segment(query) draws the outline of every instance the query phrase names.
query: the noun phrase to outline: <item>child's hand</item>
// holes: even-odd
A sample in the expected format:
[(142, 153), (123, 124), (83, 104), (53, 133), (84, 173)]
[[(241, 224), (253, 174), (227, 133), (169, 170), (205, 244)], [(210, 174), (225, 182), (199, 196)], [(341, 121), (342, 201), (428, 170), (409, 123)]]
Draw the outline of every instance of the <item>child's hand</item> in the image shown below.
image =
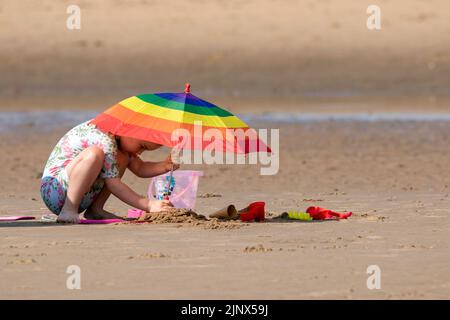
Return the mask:
[(173, 164), (173, 170), (177, 170), (180, 166), (179, 164), (173, 162), (170, 153), (169, 155), (164, 161), (164, 165), (167, 172), (171, 170)]
[(156, 212), (165, 211), (173, 207), (172, 203), (170, 201), (166, 200), (149, 200), (148, 205), (148, 212)]

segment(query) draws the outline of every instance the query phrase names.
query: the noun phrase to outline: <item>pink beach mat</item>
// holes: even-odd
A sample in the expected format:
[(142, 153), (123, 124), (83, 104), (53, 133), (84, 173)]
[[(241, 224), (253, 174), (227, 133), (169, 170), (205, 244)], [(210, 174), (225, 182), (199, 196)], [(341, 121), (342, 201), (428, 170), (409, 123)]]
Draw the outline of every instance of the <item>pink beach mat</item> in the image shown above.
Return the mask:
[(0, 216), (0, 221), (10, 221), (27, 220), (33, 220), (36, 218), (32, 216)]
[(111, 219), (97, 220), (83, 219), (79, 221), (79, 224), (107, 224), (116, 223), (127, 222), (126, 220), (120, 219)]
[(128, 210), (128, 214), (127, 217), (131, 219), (138, 219), (141, 215), (145, 214), (145, 211), (144, 211), (137, 209), (133, 208)]

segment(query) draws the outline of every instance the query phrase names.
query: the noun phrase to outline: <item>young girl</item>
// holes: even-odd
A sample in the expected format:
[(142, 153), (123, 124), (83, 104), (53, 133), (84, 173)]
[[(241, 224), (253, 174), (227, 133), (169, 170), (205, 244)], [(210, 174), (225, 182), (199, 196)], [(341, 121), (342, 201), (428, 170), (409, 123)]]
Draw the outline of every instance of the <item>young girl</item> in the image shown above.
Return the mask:
[(146, 211), (162, 211), (173, 205), (168, 201), (150, 200), (139, 195), (122, 182), (121, 178), (128, 167), (137, 177), (147, 178), (159, 175), (170, 171), (173, 165), (174, 169), (178, 169), (180, 165), (173, 164), (170, 155), (163, 162), (144, 162), (137, 156), (146, 150), (154, 150), (162, 146), (158, 144), (122, 136), (117, 136), (101, 131), (87, 121), (73, 128), (62, 137), (53, 150), (44, 169), (40, 190), (42, 199), (46, 205), (54, 214), (58, 215), (57, 222), (79, 223), (79, 213), (85, 211), (84, 216), (88, 219), (96, 219), (119, 218), (104, 210), (105, 203), (111, 193), (124, 202), (136, 208)]

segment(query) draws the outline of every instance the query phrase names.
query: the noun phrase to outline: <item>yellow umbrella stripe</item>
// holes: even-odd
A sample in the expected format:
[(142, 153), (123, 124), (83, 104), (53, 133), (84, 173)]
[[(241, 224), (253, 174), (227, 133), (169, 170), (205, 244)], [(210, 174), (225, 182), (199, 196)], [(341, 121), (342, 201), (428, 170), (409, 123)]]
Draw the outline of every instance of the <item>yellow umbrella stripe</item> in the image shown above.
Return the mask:
[(247, 124), (235, 116), (229, 116), (225, 117), (201, 115), (183, 111), (163, 107), (146, 102), (134, 96), (121, 101), (119, 104), (135, 112), (146, 115), (167, 120), (183, 123), (194, 124), (195, 121), (201, 121), (203, 126), (223, 128), (239, 128), (248, 127)]

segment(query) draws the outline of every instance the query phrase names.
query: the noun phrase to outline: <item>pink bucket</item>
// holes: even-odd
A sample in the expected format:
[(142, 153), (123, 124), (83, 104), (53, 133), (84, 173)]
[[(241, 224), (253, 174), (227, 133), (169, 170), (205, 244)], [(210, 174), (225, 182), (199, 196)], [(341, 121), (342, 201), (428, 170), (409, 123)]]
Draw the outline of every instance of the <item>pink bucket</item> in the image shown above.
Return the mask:
[[(179, 208), (194, 209), (196, 201), (199, 177), (203, 175), (203, 171), (179, 170), (173, 172), (172, 186), (173, 188), (169, 197), (170, 202), (174, 205), (175, 208)], [(151, 199), (158, 199), (161, 195), (157, 189), (161, 187), (157, 184), (161, 184), (163, 179), (165, 187), (166, 186), (170, 176), (170, 172), (151, 179), (148, 190), (148, 197)]]

